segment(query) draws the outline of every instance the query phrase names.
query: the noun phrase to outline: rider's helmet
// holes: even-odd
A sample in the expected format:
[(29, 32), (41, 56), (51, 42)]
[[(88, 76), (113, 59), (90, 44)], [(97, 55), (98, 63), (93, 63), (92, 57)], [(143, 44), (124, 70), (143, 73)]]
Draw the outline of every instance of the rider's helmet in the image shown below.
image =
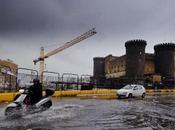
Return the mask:
[(39, 79), (35, 78), (37, 79), (33, 79), (33, 84), (39, 84), (40, 83)]

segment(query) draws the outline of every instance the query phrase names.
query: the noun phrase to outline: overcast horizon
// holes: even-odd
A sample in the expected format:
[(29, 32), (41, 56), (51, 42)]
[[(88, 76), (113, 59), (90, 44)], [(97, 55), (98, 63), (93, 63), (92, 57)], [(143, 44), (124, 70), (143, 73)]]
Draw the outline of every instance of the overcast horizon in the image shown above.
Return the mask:
[(31, 1), (23, 0), (0, 0), (0, 59), (11, 59), (21, 67), (36, 69), (38, 69), (38, 64), (36, 67), (33, 63), (33, 59), (39, 58), (40, 47), (44, 46), (46, 53), (60, 46), (64, 43), (69, 41), (94, 27), (96, 28), (97, 34), (45, 60), (46, 70), (60, 72), (60, 73), (69, 72), (79, 74), (93, 74), (93, 57), (103, 57), (111, 54), (115, 56), (120, 56), (125, 54), (125, 50), (124, 43), (129, 40), (136, 39), (143, 39), (147, 41), (146, 52), (150, 54), (154, 52), (153, 48), (155, 44), (170, 42), (175, 42), (174, 36), (175, 32), (174, 26), (175, 20), (175, 7), (174, 9), (175, 1), (169, 0), (113, 0), (68, 0), (29, 0)]

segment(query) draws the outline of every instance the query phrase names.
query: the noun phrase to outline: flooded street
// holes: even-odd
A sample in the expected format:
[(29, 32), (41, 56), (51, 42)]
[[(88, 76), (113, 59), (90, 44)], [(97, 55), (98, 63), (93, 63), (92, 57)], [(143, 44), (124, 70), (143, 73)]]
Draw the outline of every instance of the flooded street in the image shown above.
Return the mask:
[(114, 130), (118, 129), (121, 130), (126, 130), (130, 129), (137, 130), (151, 130), (158, 129), (162, 130), (167, 129), (171, 130), (175, 129), (175, 95), (163, 95), (161, 96), (148, 96), (144, 99), (124, 99), (120, 100), (116, 99), (94, 99), (90, 98), (88, 99), (82, 98), (84, 99), (78, 98), (53, 98), (53, 107), (50, 109), (44, 112), (25, 116), (21, 118), (11, 120), (5, 118), (4, 114), (4, 110), (7, 103), (0, 104), (0, 130), (61, 130), (109, 130), (107, 129)]

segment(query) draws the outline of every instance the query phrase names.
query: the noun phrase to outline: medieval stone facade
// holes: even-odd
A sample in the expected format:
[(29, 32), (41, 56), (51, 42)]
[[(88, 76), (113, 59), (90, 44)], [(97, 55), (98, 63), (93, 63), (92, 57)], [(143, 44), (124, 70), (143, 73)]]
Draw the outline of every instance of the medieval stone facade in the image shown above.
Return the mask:
[[(161, 82), (174, 84), (175, 78), (175, 44), (173, 43), (168, 43), (158, 44), (154, 46), (154, 48), (155, 52), (153, 54), (149, 53), (146, 53), (145, 50), (147, 43), (145, 40), (130, 40), (125, 43), (126, 50), (126, 54), (121, 56), (115, 56), (109, 55), (105, 57), (100, 57), (101, 61), (97, 60), (95, 60), (99, 58), (98, 57), (94, 58), (94, 78), (98, 81), (103, 79), (99, 77), (103, 77), (104, 86), (106, 81), (112, 79), (116, 81), (121, 80), (124, 82), (130, 83), (135, 82), (139, 82), (137, 81), (144, 83), (146, 79), (152, 77), (151, 82)], [(153, 80), (155, 79), (159, 79), (160, 80), (155, 81)], [(154, 78), (158, 76), (161, 78)], [(95, 70), (99, 70), (98, 72)], [(101, 62), (101, 66), (100, 63), (98, 62)], [(105, 82), (104, 80), (105, 77)]]

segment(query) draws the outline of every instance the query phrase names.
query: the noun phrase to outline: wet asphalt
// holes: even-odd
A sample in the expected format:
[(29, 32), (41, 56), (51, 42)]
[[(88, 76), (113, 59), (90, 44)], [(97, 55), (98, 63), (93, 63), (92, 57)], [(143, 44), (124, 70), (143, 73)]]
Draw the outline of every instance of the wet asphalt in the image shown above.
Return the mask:
[(4, 112), (5, 106), (9, 103), (0, 103), (0, 130), (175, 130), (175, 95), (157, 95), (155, 96), (148, 96), (144, 99), (140, 98), (128, 99), (121, 99), (119, 100), (115, 98), (108, 99), (86, 98), (53, 98), (53, 106), (49, 110), (39, 113), (29, 115), (25, 115), (22, 117), (14, 119), (8, 119), (4, 116)]

